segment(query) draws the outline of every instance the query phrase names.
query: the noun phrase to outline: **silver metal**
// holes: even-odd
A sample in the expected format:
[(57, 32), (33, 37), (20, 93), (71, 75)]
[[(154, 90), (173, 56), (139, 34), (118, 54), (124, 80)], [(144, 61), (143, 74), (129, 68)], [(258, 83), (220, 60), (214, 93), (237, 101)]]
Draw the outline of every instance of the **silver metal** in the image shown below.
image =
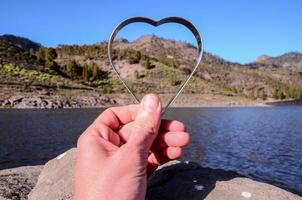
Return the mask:
[(132, 17), (134, 18), (129, 18), (120, 23), (113, 31), (110, 36), (108, 44), (108, 57), (110, 64), (117, 75), (119, 79), (127, 90), (132, 96), (136, 102), (136, 103), (140, 103), (140, 99), (134, 94), (122, 78), (120, 74), (114, 64), (112, 60), (112, 45), (116, 36), (121, 29), (126, 26), (130, 24), (139, 22), (146, 23), (152, 25), (156, 27), (163, 24), (170, 23), (175, 23), (180, 24), (184, 26), (190, 30), (193, 34), (197, 42), (198, 46), (198, 55), (197, 57), (195, 66), (191, 73), (188, 77), (182, 84), (179, 88), (174, 96), (168, 102), (163, 110), (162, 114), (164, 114), (166, 110), (176, 99), (180, 94), (191, 78), (195, 72), (197, 68), (201, 62), (203, 54), (203, 44), (201, 35), (199, 32), (192, 23), (187, 20), (183, 18), (177, 17), (170, 17), (164, 18), (158, 21), (145, 17)]

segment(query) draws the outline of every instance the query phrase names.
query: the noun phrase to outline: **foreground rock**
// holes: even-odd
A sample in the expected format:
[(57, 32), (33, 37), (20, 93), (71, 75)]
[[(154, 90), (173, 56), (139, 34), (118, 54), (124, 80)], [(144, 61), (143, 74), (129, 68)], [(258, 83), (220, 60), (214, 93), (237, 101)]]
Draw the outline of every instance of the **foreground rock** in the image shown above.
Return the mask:
[(151, 200), (172, 199), (216, 200), (248, 200), (246, 199), (255, 200), (301, 200), (302, 198), (298, 196), (274, 186), (264, 183), (258, 182), (242, 176), (234, 172), (227, 171), (216, 169), (204, 168), (195, 163), (189, 162), (181, 163), (179, 162), (162, 168), (156, 171), (154, 175), (149, 179), (148, 186), (148, 190), (146, 198)]
[[(244, 200), (248, 199), (255, 200), (301, 200), (302, 198), (298, 196), (276, 187), (268, 184), (258, 182), (241, 176), (236, 173), (227, 171), (200, 167), (198, 164), (189, 162), (171, 162), (163, 166), (149, 179), (146, 199), (154, 199), (158, 200), (163, 199), (194, 199), (199, 200), (203, 199), (208, 200)], [(76, 149), (72, 149), (67, 152), (50, 161), (45, 165), (43, 170), (34, 189), (30, 192), (29, 199), (32, 200), (67, 200), (72, 199), (73, 191), (73, 170), (75, 163), (76, 153)]]
[(20, 200), (27, 199), (27, 196), (31, 190), (32, 190), (36, 183), (39, 175), (43, 167), (44, 166), (33, 166), (29, 167), (20, 167), (12, 169), (1, 170), (0, 173), (0, 199), (3, 200), (10, 199), (16, 200)]
[(74, 148), (60, 155), (56, 158), (52, 160), (45, 164), (44, 168), (39, 177), (36, 185), (29, 195), (29, 199), (34, 200), (67, 200), (72, 199), (74, 178), (73, 177), (73, 171), (75, 164), (76, 153), (76, 149)]

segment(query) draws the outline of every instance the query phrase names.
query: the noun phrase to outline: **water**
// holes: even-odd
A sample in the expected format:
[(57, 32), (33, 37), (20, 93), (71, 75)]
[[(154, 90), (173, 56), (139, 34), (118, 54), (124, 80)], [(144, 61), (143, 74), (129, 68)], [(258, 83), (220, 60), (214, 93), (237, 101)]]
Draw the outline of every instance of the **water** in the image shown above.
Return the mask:
[[(302, 195), (302, 106), (281, 106), (279, 107), (213, 108), (174, 108), (167, 113), (167, 117), (184, 121), (192, 137), (191, 144), (184, 152), (184, 160), (195, 160), (203, 166), (232, 170), (257, 180), (267, 182)], [(75, 146), (77, 138), (103, 109), (71, 109), (69, 110), (0, 110), (0, 169), (29, 165), (43, 164), (50, 159), (70, 148)]]

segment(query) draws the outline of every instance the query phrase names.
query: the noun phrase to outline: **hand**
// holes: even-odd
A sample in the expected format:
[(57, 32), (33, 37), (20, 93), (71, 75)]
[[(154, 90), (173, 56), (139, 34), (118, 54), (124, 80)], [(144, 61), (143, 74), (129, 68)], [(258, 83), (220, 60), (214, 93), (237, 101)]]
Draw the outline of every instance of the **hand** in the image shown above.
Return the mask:
[(141, 104), (110, 108), (104, 111), (80, 137), (78, 141), (77, 156), (75, 175), (75, 200), (99, 200), (103, 199), (136, 200), (145, 198), (147, 183), (147, 177), (152, 174), (158, 166), (172, 159), (176, 159), (180, 157), (182, 152), (180, 149), (189, 143), (189, 134), (185, 132), (185, 128), (183, 123), (177, 121), (161, 120), (162, 105), (158, 97), (152, 93), (144, 97)]

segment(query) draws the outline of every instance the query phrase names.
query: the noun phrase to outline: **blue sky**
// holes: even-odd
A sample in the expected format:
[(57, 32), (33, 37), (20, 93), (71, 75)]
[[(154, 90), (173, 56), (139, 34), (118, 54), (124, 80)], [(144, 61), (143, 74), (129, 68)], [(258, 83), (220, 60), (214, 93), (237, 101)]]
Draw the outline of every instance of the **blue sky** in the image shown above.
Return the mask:
[[(203, 36), (205, 50), (228, 60), (243, 63), (252, 61), (260, 55), (265, 54), (276, 56), (291, 51), (297, 51), (302, 52), (302, 0), (296, 0), (217, 0), (191, 0), (183, 1), (177, 0), (129, 1), (87, 0), (83, 1), (71, 0), (55, 0), (49, 1), (29, 0), (23, 1), (15, 0), (0, 1), (0, 34), (8, 33), (27, 37), (44, 45), (54, 47), (60, 44), (90, 44), (108, 39), (113, 28), (121, 21), (129, 17), (138, 16), (146, 16), (151, 18), (158, 19), (169, 16), (179, 16), (189, 19), (199, 30)], [(166, 30), (161, 32), (165, 36), (175, 36), (179, 39), (190, 41), (191, 35), (183, 31), (177, 31), (175, 26), (170, 27), (171, 31)], [(125, 31), (125, 35), (130, 38), (136, 36), (138, 28)]]

